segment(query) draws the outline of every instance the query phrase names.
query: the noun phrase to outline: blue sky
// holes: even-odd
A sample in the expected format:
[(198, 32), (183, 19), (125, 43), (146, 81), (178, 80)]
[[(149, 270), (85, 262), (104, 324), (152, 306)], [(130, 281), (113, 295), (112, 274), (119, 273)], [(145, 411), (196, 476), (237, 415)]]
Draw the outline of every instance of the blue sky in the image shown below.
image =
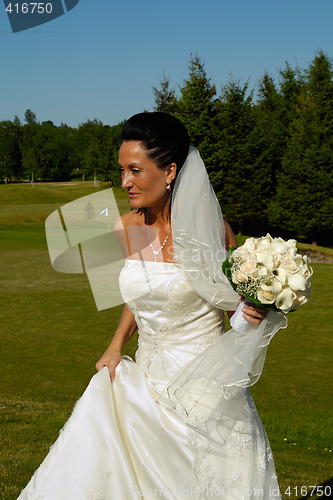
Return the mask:
[(230, 74), (244, 83), (249, 79), (250, 88), (254, 87), (265, 70), (278, 79), (278, 69), (283, 67), (286, 61), (306, 68), (319, 48), (333, 57), (333, 0), (120, 0), (80, 0), (77, 6), (63, 16), (39, 27), (17, 33), (12, 33), (3, 2), (0, 3), (0, 47), (1, 77), (0, 120), (11, 119), (16, 115), (23, 121), (25, 109), (29, 108), (36, 113), (38, 121), (51, 120), (58, 126), (62, 122), (75, 127), (88, 119), (96, 118), (107, 124), (113, 125), (144, 109), (152, 110), (154, 101), (151, 86), (158, 86), (164, 71), (174, 87), (187, 77), (190, 54), (198, 54), (205, 63), (207, 73), (219, 90), (221, 84), (226, 83)]

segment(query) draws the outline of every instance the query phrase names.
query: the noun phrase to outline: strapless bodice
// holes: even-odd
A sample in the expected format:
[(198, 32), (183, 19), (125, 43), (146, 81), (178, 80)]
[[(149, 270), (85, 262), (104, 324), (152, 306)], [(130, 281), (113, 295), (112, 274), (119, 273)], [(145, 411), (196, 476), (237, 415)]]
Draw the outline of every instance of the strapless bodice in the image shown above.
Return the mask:
[(193, 291), (187, 282), (183, 270), (172, 263), (133, 260), (127, 259), (120, 275), (120, 288), (124, 301), (135, 316), (139, 333), (139, 346), (136, 356), (136, 363), (144, 369), (149, 377), (159, 385), (164, 385), (177, 371), (205, 349), (211, 343), (224, 332), (223, 312), (211, 306)]

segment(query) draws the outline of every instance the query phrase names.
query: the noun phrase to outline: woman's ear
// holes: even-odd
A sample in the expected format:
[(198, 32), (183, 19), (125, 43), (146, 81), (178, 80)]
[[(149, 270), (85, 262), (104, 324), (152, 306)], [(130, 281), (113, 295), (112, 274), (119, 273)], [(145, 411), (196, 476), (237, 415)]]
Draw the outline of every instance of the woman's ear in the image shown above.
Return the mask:
[(166, 169), (166, 180), (168, 184), (172, 184), (170, 183), (175, 179), (176, 175), (177, 167), (176, 163), (171, 163)]

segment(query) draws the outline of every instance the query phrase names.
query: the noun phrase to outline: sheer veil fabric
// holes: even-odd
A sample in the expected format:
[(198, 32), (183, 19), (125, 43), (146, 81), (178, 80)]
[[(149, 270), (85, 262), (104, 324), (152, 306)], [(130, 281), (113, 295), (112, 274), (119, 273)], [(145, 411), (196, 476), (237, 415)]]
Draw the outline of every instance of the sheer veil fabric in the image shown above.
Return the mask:
[(171, 221), (172, 227), (175, 263), (181, 266), (186, 272), (187, 278), (194, 290), (202, 297), (214, 306), (224, 310), (235, 310), (239, 302), (238, 297), (223, 274), (221, 267), (228, 254), (225, 248), (225, 233), (222, 213), (208, 176), (205, 166), (198, 151), (191, 146), (185, 163), (176, 179), (172, 201), (172, 217)]
[[(238, 395), (239, 389), (251, 386), (260, 378), (263, 368), (268, 344), (280, 328), (286, 328), (286, 316), (277, 312), (270, 311), (259, 326), (251, 325), (246, 332), (241, 334), (232, 329), (225, 333), (196, 358), (182, 369), (171, 381), (167, 390), (167, 397), (160, 398), (159, 402), (187, 418), (188, 423), (201, 432), (209, 434), (208, 429), (211, 422), (218, 422), (217, 418), (227, 409), (216, 406), (215, 394), (223, 392), (225, 399), (229, 400)], [(239, 303), (239, 298), (224, 275), (221, 267), (228, 254), (225, 248), (225, 236), (223, 218), (220, 206), (208, 177), (207, 171), (198, 151), (190, 146), (188, 157), (176, 180), (172, 201), (172, 226), (175, 263), (185, 271), (187, 279), (193, 289), (204, 299), (215, 307), (228, 311), (235, 310)], [(228, 410), (233, 414), (232, 406), (228, 405)]]

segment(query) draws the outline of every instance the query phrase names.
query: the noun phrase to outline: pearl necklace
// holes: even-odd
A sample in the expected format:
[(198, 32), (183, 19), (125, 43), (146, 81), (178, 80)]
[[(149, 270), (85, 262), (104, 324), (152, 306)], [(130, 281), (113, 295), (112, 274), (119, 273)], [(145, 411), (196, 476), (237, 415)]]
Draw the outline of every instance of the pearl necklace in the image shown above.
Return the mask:
[(171, 232), (171, 226), (165, 239), (163, 243), (159, 249), (157, 250), (154, 249), (153, 246), (150, 236), (149, 230), (149, 226), (147, 224), (147, 229), (149, 242), (149, 246), (150, 246), (154, 255), (154, 262), (157, 262), (157, 257), (164, 247), (167, 242), (168, 239)]

